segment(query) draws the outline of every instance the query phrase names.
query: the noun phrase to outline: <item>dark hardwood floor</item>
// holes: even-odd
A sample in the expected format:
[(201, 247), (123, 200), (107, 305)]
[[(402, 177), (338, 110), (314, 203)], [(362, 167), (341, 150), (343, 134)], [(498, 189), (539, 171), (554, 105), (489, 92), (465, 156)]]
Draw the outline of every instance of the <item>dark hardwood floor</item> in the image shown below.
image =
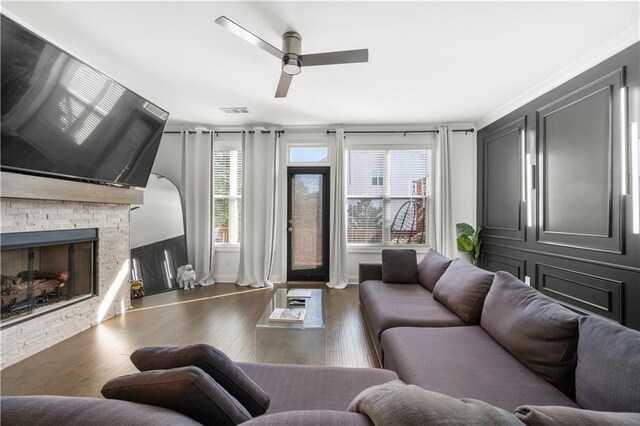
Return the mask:
[(287, 351), (283, 351), (277, 341), (256, 340), (256, 323), (271, 297), (273, 290), (242, 288), (226, 283), (218, 283), (209, 287), (198, 287), (190, 291), (178, 290), (134, 300), (132, 309), (124, 314), (96, 326), (1, 371), (0, 393), (4, 396), (15, 395), (46, 394), (78, 396), (99, 396), (102, 385), (109, 379), (137, 371), (129, 360), (129, 354), (139, 347), (207, 343), (219, 348), (236, 361), (311, 364), (356, 367), (379, 367), (373, 348), (369, 341), (358, 303), (358, 286), (349, 286), (343, 290), (324, 289), (326, 324), (326, 338), (314, 341), (312, 346), (318, 350), (318, 357), (304, 358), (293, 356)]

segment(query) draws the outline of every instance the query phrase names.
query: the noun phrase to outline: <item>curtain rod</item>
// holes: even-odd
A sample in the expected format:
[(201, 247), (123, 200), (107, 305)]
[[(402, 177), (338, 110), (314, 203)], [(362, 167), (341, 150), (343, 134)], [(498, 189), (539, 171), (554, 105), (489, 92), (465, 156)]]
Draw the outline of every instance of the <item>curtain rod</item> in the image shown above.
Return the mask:
[[(345, 131), (344, 134), (404, 134), (404, 135), (412, 133), (439, 133), (439, 130), (391, 130), (387, 131), (385, 130), (375, 131)], [(243, 131), (212, 131), (208, 130), (206, 131), (202, 131), (203, 134), (208, 134), (212, 133), (216, 134), (239, 134)], [(474, 133), (476, 129), (471, 128), (467, 129), (454, 129), (450, 132), (455, 132)], [(183, 131), (164, 131), (165, 134), (179, 134)], [(326, 134), (335, 134), (336, 130), (326, 130)], [(272, 132), (269, 130), (262, 130), (260, 134), (268, 134)], [(279, 130), (275, 132), (280, 135), (285, 133), (285, 130)], [(187, 131), (188, 134), (194, 134), (198, 131)], [(256, 132), (254, 131), (248, 131), (245, 133), (253, 134)]]
[[(405, 131), (399, 130), (395, 130), (391, 131), (344, 131), (344, 134), (394, 134), (401, 133), (405, 135), (412, 133), (439, 133), (439, 130), (409, 130)], [(474, 133), (475, 130), (471, 128), (472, 129), (455, 129), (450, 132), (464, 132), (465, 134), (469, 133)], [(327, 130), (326, 133), (329, 134), (334, 134), (337, 132), (334, 130)]]
[[(215, 131), (205, 130), (207, 131), (202, 131), (203, 134), (208, 134), (212, 133), (217, 134), (240, 134), (243, 132), (241, 131)], [(180, 134), (183, 132), (181, 131), (165, 131), (162, 133), (167, 134)], [(261, 134), (268, 134), (272, 132), (269, 130), (263, 130), (262, 129)], [(284, 129), (279, 131), (276, 131), (276, 133), (281, 134), (285, 133)], [(195, 134), (198, 132), (196, 131), (187, 131), (188, 134)], [(248, 131), (245, 133), (253, 134), (256, 132), (254, 131)]]

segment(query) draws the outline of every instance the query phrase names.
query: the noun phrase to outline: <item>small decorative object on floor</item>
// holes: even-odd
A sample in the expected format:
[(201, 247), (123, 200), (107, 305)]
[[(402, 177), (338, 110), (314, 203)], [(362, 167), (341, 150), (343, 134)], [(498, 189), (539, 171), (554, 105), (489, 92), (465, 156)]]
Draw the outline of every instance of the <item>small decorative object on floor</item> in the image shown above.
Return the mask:
[(144, 295), (144, 286), (141, 280), (134, 280), (132, 281), (131, 282), (131, 299), (143, 297)]
[(193, 269), (192, 264), (187, 264), (182, 266), (178, 269), (177, 276), (177, 280), (179, 284), (183, 283), (185, 291), (193, 288), (196, 286), (194, 284), (196, 280), (196, 273)]
[(296, 299), (311, 298), (312, 294), (312, 290), (310, 289), (292, 289), (288, 291), (287, 296), (288, 299)]
[(269, 321), (275, 322), (292, 323), (303, 323), (306, 316), (306, 309), (298, 308), (290, 309), (276, 308), (269, 317)]

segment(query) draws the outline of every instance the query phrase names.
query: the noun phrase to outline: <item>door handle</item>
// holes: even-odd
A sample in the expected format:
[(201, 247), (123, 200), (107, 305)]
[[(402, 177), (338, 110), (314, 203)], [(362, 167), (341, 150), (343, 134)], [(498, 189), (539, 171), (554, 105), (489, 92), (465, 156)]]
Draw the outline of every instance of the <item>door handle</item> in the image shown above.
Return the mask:
[(288, 232), (292, 232), (293, 230), (290, 226), (288, 229)]

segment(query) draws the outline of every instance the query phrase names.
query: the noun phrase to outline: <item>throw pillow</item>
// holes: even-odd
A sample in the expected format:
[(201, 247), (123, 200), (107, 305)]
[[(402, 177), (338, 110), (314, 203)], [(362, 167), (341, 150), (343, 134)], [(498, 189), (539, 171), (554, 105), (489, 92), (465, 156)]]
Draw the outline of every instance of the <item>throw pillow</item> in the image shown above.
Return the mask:
[(361, 413), (367, 415), (375, 425), (399, 425), (408, 426), (439, 425), (523, 425), (513, 414), (482, 401), (471, 399), (458, 399), (439, 393), (425, 390), (415, 385), (408, 385), (399, 380), (395, 380), (384, 384), (373, 386), (361, 392), (350, 404), (348, 411)]
[(382, 281), (386, 283), (407, 284), (413, 284), (417, 283), (417, 270), (416, 251), (412, 249), (384, 249), (382, 252)]
[(640, 413), (603, 412), (560, 406), (521, 406), (514, 411), (515, 416), (527, 426), (546, 426), (569, 425), (592, 426), (612, 425), (623, 426), (631, 426), (640, 424)]
[(579, 319), (579, 335), (577, 351), (577, 362), (575, 383), (576, 387), (576, 402), (582, 407), (593, 410), (632, 412), (640, 413), (640, 332), (620, 325), (608, 320), (592, 316), (586, 316)]
[(485, 270), (476, 267), (461, 259), (455, 259), (437, 282), (433, 291), (433, 297), (440, 302), (466, 322), (470, 324), (475, 324), (479, 321), (482, 311), (485, 298), (493, 282), (494, 274)]
[(496, 341), (529, 369), (547, 380), (573, 400), (576, 362), (576, 351), (578, 340), (578, 323), (579, 315), (563, 307), (556, 302), (506, 272), (497, 272), (493, 284), (485, 300), (481, 323), (482, 328)]
[(190, 366), (173, 369), (150, 371), (120, 377), (110, 380), (103, 386), (101, 393), (105, 398), (121, 400), (163, 407), (182, 413), (205, 425), (236, 425), (253, 418), (242, 405), (208, 375), (197, 367)]
[(196, 344), (187, 346), (167, 347), (149, 347), (141, 348), (132, 353), (130, 358), (134, 365), (141, 371), (168, 369), (186, 366), (194, 366), (200, 368), (217, 382), (245, 407), (252, 416), (258, 416), (265, 413), (269, 406), (270, 400), (268, 395), (252, 380), (246, 374), (237, 364), (221, 351), (207, 344)]
[(426, 289), (432, 292), (435, 286), (438, 281), (448, 268), (452, 261), (435, 250), (429, 249), (427, 253), (420, 262), (417, 267), (418, 277), (418, 282)]

